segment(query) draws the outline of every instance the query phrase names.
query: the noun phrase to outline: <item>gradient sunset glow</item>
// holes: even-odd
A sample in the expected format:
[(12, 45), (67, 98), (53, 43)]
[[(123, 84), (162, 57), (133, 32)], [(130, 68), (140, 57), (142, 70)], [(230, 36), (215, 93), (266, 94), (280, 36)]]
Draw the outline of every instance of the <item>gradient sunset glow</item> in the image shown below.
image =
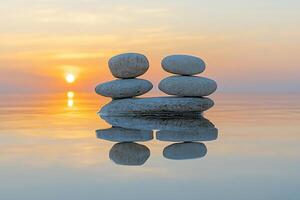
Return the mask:
[(299, 26), (300, 16), (299, 12), (300, 6), (299, 1), (287, 0), (263, 1), (255, 0), (251, 1), (237, 0), (200, 1), (196, 0), (184, 1), (131, 1), (115, 0), (111, 1), (81, 0), (77, 1), (65, 0), (51, 0), (34, 1), (10, 0), (1, 3), (0, 53), (0, 93), (64, 92), (68, 90), (70, 86), (66, 81), (68, 75), (72, 86), (72, 90), (88, 92), (92, 92), (97, 83), (113, 79), (108, 69), (107, 62), (111, 56), (125, 52), (138, 52), (146, 55), (150, 62), (150, 69), (143, 77), (153, 82), (154, 86), (152, 93), (157, 92), (157, 85), (159, 81), (168, 75), (160, 66), (160, 62), (164, 56), (171, 54), (191, 54), (203, 58), (207, 65), (204, 75), (218, 81), (220, 92), (298, 92), (300, 85), (299, 75), (300, 51), (300, 30)]

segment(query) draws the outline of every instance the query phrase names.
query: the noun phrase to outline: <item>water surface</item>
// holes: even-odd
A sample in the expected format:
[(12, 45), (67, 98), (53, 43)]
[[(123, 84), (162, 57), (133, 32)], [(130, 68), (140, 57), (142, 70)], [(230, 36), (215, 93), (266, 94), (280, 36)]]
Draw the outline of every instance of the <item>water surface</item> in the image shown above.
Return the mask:
[[(98, 135), (95, 130), (107, 130), (112, 126), (95, 114), (99, 108), (110, 100), (93, 95), (74, 92), (74, 96), (65, 94), (33, 95), (0, 95), (0, 176), (2, 180), (0, 184), (1, 199), (42, 199), (46, 200), (63, 199), (181, 199), (295, 199), (300, 199), (300, 155), (300, 122), (300, 95), (252, 95), (220, 94), (212, 97), (215, 101), (216, 105), (204, 115), (206, 120), (199, 128), (189, 132), (188, 125), (197, 127), (199, 122), (184, 120), (175, 121), (162, 121), (158, 120), (149, 122), (131, 120), (132, 126), (125, 129), (139, 129), (145, 127), (140, 136), (131, 131), (126, 135), (117, 135), (109, 140)], [(148, 132), (149, 125), (164, 127), (166, 131), (159, 134), (157, 130)], [(183, 135), (184, 130), (191, 135)], [(180, 140), (193, 140), (186, 143)], [(178, 130), (178, 123), (182, 129)]]

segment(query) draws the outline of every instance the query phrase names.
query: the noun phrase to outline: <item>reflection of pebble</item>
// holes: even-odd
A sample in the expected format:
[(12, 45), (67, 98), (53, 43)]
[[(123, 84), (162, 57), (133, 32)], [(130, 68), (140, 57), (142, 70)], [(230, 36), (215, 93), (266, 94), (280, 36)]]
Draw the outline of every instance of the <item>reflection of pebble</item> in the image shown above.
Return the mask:
[(133, 116), (132, 117), (126, 116), (106, 116), (100, 115), (100, 117), (113, 126), (126, 128), (130, 129), (151, 130), (165, 130), (179, 132), (197, 133), (201, 133), (208, 128), (215, 128), (214, 124), (207, 119), (201, 116), (194, 118), (182, 117), (178, 118), (172, 117), (174, 118), (161, 118), (161, 116), (137, 116), (139, 117)]
[(165, 158), (177, 160), (187, 159), (191, 159), (203, 157), (205, 156), (207, 152), (207, 148), (206, 147), (203, 143), (187, 142), (185, 143), (178, 143), (172, 144), (164, 148), (163, 153), (163, 155)]
[(207, 141), (216, 140), (218, 135), (218, 131), (216, 128), (212, 127), (208, 128), (205, 127), (201, 128), (194, 132), (192, 131), (174, 131), (162, 130), (157, 132), (156, 135), (156, 139), (160, 140), (161, 141), (169, 141), (173, 142), (188, 141)]
[(149, 157), (150, 155), (150, 150), (144, 145), (139, 144), (135, 143), (116, 143), (111, 149), (109, 153), (109, 158), (117, 164), (124, 165), (140, 165), (144, 164)]
[(120, 80), (115, 80), (97, 85), (95, 89), (96, 93), (103, 96), (110, 97), (114, 99), (121, 98), (126, 98), (143, 95), (144, 94), (151, 90), (153, 87), (152, 83), (149, 81), (141, 79), (118, 79)]
[(152, 140), (153, 138), (153, 132), (149, 130), (144, 130), (128, 129), (117, 127), (112, 127), (112, 128), (96, 130), (97, 137), (101, 139), (117, 142), (130, 142), (145, 141)]

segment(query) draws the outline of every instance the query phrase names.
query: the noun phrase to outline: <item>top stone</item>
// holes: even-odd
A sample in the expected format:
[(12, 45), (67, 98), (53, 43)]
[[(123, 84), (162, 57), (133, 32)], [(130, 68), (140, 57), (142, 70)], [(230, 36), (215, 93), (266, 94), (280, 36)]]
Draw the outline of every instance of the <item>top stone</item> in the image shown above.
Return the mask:
[(203, 60), (197, 57), (188, 55), (171, 55), (164, 58), (161, 63), (163, 69), (168, 72), (175, 74), (184, 75), (195, 75), (200, 73), (204, 71), (205, 69), (205, 64)]
[(109, 67), (110, 70), (113, 76), (117, 78), (125, 78), (123, 79), (130, 78), (134, 78), (139, 76), (143, 74), (147, 71), (149, 67), (149, 63), (147, 59), (144, 55), (136, 53), (127, 53), (123, 54), (117, 55), (111, 58), (108, 63)]

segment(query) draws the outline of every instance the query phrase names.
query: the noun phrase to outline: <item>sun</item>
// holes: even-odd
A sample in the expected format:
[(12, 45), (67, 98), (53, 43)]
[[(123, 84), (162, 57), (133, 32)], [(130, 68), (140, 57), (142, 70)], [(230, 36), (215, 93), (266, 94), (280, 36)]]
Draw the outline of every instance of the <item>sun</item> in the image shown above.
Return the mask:
[(75, 80), (75, 76), (74, 75), (69, 73), (69, 74), (66, 75), (65, 80), (69, 83), (73, 83)]

